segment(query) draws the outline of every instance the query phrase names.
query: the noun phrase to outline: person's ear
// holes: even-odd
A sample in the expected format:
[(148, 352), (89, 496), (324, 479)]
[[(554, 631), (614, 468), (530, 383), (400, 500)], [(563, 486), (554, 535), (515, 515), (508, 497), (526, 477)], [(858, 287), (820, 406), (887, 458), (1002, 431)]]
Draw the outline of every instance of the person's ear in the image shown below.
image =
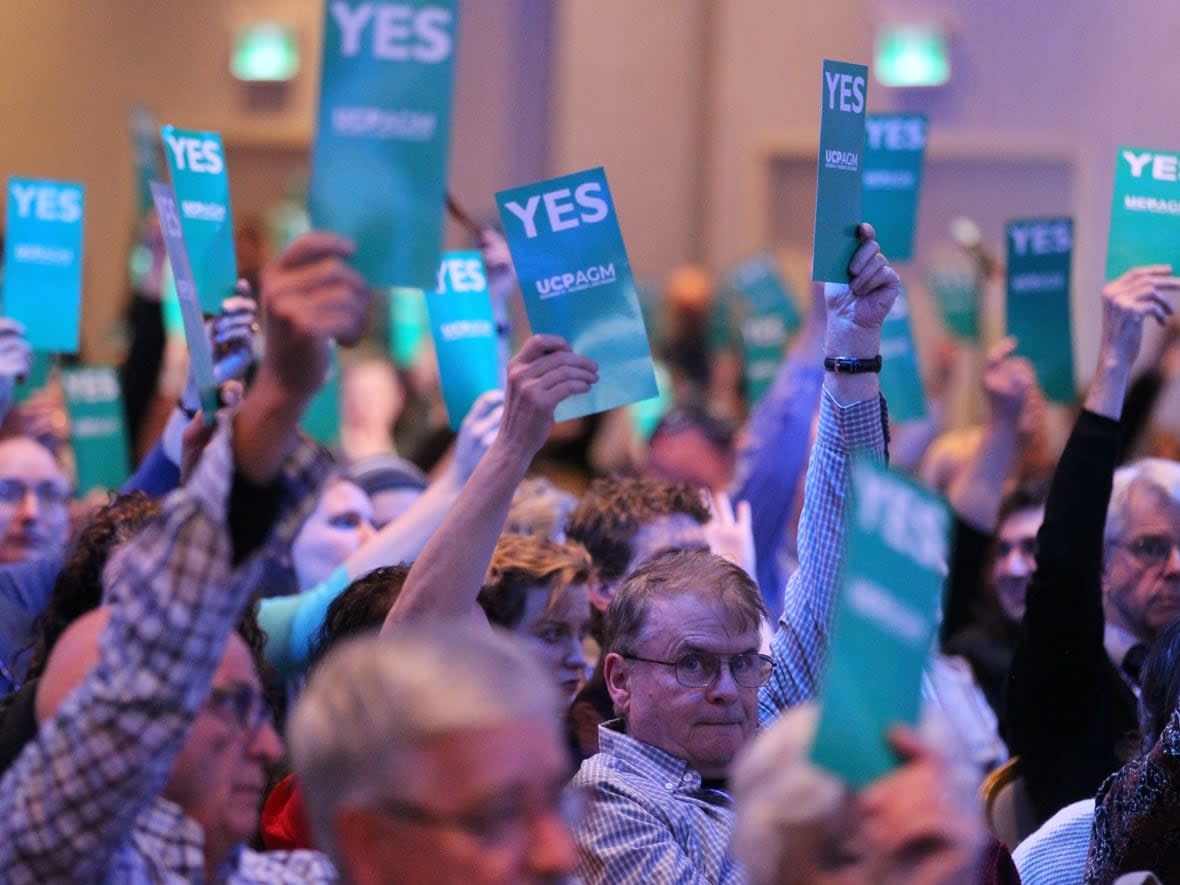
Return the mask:
[(632, 690), (630, 662), (617, 653), (611, 652), (604, 657), (604, 677), (606, 685), (616, 711), (621, 715), (628, 715)]
[(617, 587), (617, 582), (609, 582), (599, 579), (588, 582), (590, 604), (599, 612), (605, 612)]

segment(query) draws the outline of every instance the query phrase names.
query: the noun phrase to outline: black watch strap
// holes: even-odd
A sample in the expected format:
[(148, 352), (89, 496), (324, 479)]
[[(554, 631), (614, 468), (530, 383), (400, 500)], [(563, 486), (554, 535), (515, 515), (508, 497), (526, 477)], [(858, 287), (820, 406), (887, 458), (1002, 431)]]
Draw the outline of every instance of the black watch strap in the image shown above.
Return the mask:
[(882, 357), (878, 355), (870, 358), (834, 357), (824, 357), (824, 367), (826, 371), (846, 374), (879, 373), (882, 367)]

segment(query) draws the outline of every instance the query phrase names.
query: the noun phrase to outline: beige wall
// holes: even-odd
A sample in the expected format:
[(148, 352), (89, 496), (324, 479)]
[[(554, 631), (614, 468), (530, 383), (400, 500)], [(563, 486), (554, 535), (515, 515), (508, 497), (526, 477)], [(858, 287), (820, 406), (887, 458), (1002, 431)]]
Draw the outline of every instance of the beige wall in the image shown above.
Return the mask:
[[(1029, 3), (1025, 0), (926, 0), (912, 4), (841, 0), (812, 3), (765, 0), (465, 0), (460, 40), (451, 187), (476, 214), (490, 213), (495, 189), (600, 163), (608, 169), (633, 263), (645, 276), (658, 276), (680, 261), (700, 258), (718, 266), (766, 245), (772, 222), (763, 160), (768, 144), (814, 142), (819, 65), (824, 56), (869, 60), (873, 26), (892, 9), (922, 8), (948, 21), (954, 32), (954, 78), (948, 87), (909, 96), (871, 87), (870, 109), (924, 110), (932, 122), (932, 150), (1014, 152), (1062, 144), (1072, 168), (1069, 180), (1078, 233), (1075, 304), (1079, 376), (1088, 377), (1097, 333), (1096, 292), (1102, 280), (1113, 151), (1121, 142), (1180, 148), (1180, 117), (1173, 113), (1180, 61), (1172, 46), (1180, 15), (1147, 0)], [(300, 164), (312, 125), (321, 9), (320, 0), (4, 0), (0, 44), (0, 107), (7, 130), (0, 140), (0, 174), (73, 178), (88, 186), (86, 345), (92, 356), (110, 356), (133, 196), (125, 115), (130, 104), (145, 103), (167, 122), (220, 129), (244, 159), (243, 201), (273, 187), (263, 172)], [(270, 14), (302, 27), (306, 68), (278, 105), (237, 84), (226, 73), (228, 34), (236, 22)], [(986, 218), (1002, 218), (1020, 197), (996, 188), (989, 205), (964, 206)], [(998, 248), (1001, 235), (997, 221), (985, 233)]]

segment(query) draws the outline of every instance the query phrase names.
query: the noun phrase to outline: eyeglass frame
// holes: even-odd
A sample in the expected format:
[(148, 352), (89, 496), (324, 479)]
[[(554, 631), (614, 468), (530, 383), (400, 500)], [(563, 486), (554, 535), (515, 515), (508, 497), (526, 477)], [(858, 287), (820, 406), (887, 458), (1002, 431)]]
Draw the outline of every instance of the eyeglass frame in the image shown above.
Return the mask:
[(263, 692), (249, 683), (239, 682), (227, 687), (212, 687), (206, 700), (206, 705), (213, 714), (224, 720), (228, 718), (242, 732), (254, 733), (268, 718), (270, 714), (269, 706)]
[[(696, 650), (689, 650), (682, 653), (674, 662), (648, 658), (628, 653), (618, 653), (621, 658), (672, 667), (677, 681), (680, 685), (690, 688), (703, 688), (711, 686), (720, 679), (722, 664), (727, 665), (736, 684), (748, 688), (760, 687), (768, 682), (777, 664), (772, 656), (758, 652), (745, 652), (734, 655), (718, 655), (711, 652)], [(680, 670), (681, 661), (693, 656), (716, 660), (716, 670), (707, 681), (699, 683), (685, 682)], [(742, 682), (733, 666), (734, 659), (749, 657), (766, 666), (764, 670), (755, 670), (760, 676), (760, 681), (751, 685)]]
[[(72, 489), (51, 479), (47, 479), (31, 484), (17, 477), (0, 478), (0, 505), (16, 506), (23, 502), (31, 492), (34, 496), (39, 506), (46, 507), (67, 506), (73, 494)], [(53, 495), (47, 495), (51, 490)]]
[(457, 829), (488, 846), (504, 845), (524, 831), (513, 832), (518, 825), (545, 815), (558, 814), (569, 827), (573, 825), (585, 807), (586, 799), (583, 791), (569, 786), (563, 778), (553, 794), (542, 799), (523, 800), (505, 803), (498, 808), (452, 812), (435, 811), (420, 803), (402, 799), (384, 798), (374, 800), (366, 806), (385, 815), (401, 818), (420, 825), (449, 829)]
[[(1138, 562), (1145, 567), (1151, 568), (1165, 565), (1169, 560), (1174, 549), (1180, 551), (1180, 541), (1161, 534), (1146, 534), (1129, 541), (1119, 540), (1112, 541), (1111, 544), (1125, 550)], [(1148, 554), (1143, 550), (1141, 544), (1148, 541), (1166, 541), (1169, 546), (1158, 554)]]

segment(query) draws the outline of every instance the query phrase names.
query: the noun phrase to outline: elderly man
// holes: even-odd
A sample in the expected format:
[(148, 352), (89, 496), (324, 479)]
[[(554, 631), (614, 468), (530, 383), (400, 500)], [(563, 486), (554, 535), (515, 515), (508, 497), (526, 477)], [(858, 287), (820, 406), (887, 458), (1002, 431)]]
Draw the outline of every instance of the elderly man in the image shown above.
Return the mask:
[(296, 520), (281, 518), (269, 544), (264, 543), (287, 492), (293, 500), (306, 501), (329, 467), (316, 447), (296, 441), (299, 417), (326, 372), (332, 338), (345, 344), (358, 340), (368, 319), (369, 295), (362, 279), (345, 264), (352, 245), (330, 234), (308, 234), (293, 243), (265, 274), (262, 295), (269, 317), (267, 353), (241, 410), (213, 438), (185, 487), (169, 498), (162, 513), (116, 554), (103, 575), (110, 618), (100, 631), (92, 620), (81, 625), (78, 646), (97, 651), (94, 666), (74, 675), (59, 670), (79, 655), (62, 657), (45, 683), (63, 688), (38, 699), (43, 720), (38, 734), (0, 781), (0, 879), (6, 883), (207, 881), (239, 883), (332, 881), (335, 873), (321, 856), (262, 857), (241, 846), (256, 811), (262, 764), (279, 753), (277, 738), (264, 724), (257, 677), (243, 645), (227, 640), (254, 591), (265, 563), (289, 545)]
[(332, 652), (313, 676), (294, 713), (290, 728), (291, 753), (318, 845), (330, 855), (345, 881), (357, 885), (414, 885), (444, 881), (469, 885), (518, 885), (562, 881), (572, 870), (575, 850), (562, 813), (567, 772), (557, 713), (561, 702), (551, 679), (529, 651), (506, 634), (454, 624), (401, 626), (384, 636), (361, 638)]
[(1035, 573), (1027, 590), (1026, 609), (1008, 687), (1008, 716), (1011, 748), (1020, 755), (1028, 792), (1042, 822), (1069, 803), (1093, 796), (1106, 776), (1114, 772), (1137, 745), (1136, 693), (1146, 646), (1180, 609), (1180, 464), (1153, 459), (1114, 471), (1121, 447), (1123, 403), (1131, 370), (1140, 349), (1144, 319), (1151, 317), (1163, 324), (1173, 311), (1170, 301), (1180, 284), (1168, 266), (1136, 267), (1103, 287), (1103, 325), (1097, 370), (1053, 478), (1038, 539)]
[(808, 472), (799, 535), (799, 568), (787, 586), (784, 614), (771, 645), (773, 657), (761, 655), (758, 623), (765, 610), (757, 587), (740, 569), (706, 553), (682, 553), (652, 560), (626, 580), (608, 609), (604, 666), (607, 686), (621, 718), (600, 727), (600, 753), (585, 762), (573, 783), (590, 793), (589, 811), (575, 831), (579, 852), (579, 873), (590, 883), (697, 881), (714, 883), (742, 881), (738, 866), (727, 852), (734, 820), (726, 783), (731, 761), (759, 724), (813, 695), (833, 617), (849, 451), (884, 456), (884, 416), (877, 375), (881, 325), (899, 289), (899, 279), (880, 252), (870, 225), (858, 228), (859, 245), (849, 265), (850, 286), (827, 287), (826, 374), (817, 437)]

